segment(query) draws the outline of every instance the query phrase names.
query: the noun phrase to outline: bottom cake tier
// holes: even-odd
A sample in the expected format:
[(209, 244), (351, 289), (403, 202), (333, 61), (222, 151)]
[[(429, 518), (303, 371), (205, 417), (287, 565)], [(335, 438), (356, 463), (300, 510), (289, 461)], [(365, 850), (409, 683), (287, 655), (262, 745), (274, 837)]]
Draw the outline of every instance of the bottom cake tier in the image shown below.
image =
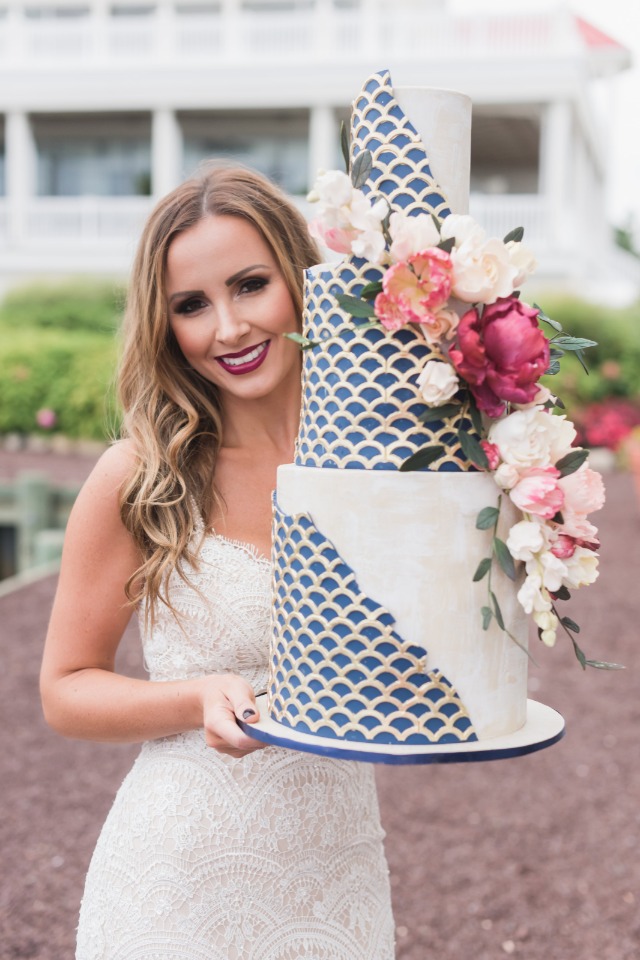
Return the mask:
[[(487, 604), (488, 579), (472, 582), (480, 560), (491, 555), (493, 531), (477, 530), (476, 519), (483, 507), (496, 506), (499, 492), (491, 477), (481, 473), (399, 473), (395, 471), (333, 470), (286, 465), (279, 469), (274, 509), (273, 564), (273, 620), (268, 712), (274, 721), (301, 732), (329, 738), (373, 743), (446, 744), (501, 737), (519, 729), (525, 723), (527, 698), (527, 620), (516, 598), (518, 583), (513, 583), (493, 564), (490, 587), (498, 600), (505, 628), (501, 629), (494, 619), (484, 631), (480, 609)], [(502, 506), (499, 536), (516, 518), (509, 502)]]

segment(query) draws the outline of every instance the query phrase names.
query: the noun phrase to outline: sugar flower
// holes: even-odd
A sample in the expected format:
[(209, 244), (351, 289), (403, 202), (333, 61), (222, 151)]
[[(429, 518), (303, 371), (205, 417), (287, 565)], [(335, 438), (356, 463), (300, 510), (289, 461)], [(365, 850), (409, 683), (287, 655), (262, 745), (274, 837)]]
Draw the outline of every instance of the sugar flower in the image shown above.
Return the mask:
[(454, 371), (448, 363), (433, 360), (426, 363), (418, 379), (418, 387), (423, 398), (427, 404), (433, 406), (441, 404), (455, 395), (459, 388), (459, 381)]

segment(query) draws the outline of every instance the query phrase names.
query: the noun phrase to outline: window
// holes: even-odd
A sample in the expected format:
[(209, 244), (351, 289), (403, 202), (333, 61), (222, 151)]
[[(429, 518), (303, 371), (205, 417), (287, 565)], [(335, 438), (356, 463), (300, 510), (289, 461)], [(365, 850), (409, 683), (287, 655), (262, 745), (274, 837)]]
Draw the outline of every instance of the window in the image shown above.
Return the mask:
[(38, 156), (37, 173), (37, 188), (39, 196), (126, 196), (149, 195), (151, 184), (150, 122), (147, 116), (135, 117), (59, 116), (55, 117), (33, 117), (33, 127)]
[(192, 173), (202, 161), (213, 158), (228, 159), (256, 169), (278, 184), (291, 195), (304, 195), (308, 189), (308, 122), (306, 112), (291, 111), (255, 113), (249, 110), (234, 114), (190, 114), (183, 118), (185, 173)]

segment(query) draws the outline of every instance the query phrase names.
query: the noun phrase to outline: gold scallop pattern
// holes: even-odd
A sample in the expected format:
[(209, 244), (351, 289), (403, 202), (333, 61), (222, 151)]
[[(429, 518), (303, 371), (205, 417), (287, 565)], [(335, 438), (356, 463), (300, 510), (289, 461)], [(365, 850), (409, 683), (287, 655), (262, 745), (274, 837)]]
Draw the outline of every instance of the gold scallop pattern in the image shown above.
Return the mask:
[(405, 641), (396, 633), (392, 614), (360, 589), (354, 573), (340, 556), (331, 542), (316, 528), (308, 513), (288, 517), (274, 504), (274, 604), (268, 708), (271, 718), (291, 728), (323, 737), (374, 743), (423, 744), (462, 742), (478, 739), (466, 710), (454, 688), (441, 671), (426, 669), (427, 653), (423, 648)]
[[(427, 409), (416, 384), (426, 360), (442, 358), (427, 342), (419, 326), (410, 325), (394, 333), (379, 329), (360, 330), (352, 318), (338, 307), (336, 297), (343, 293), (358, 296), (365, 284), (382, 279), (383, 270), (353, 256), (333, 266), (307, 270), (303, 327), (305, 336), (322, 344), (303, 353), (303, 396), (295, 462), (300, 466), (397, 470), (407, 458), (429, 444), (443, 444), (446, 453), (429, 468), (438, 471), (476, 470), (463, 453), (457, 438), (457, 430), (474, 433), (469, 417), (461, 415), (424, 425), (417, 418)], [(450, 211), (431, 173), (424, 146), (394, 97), (388, 71), (369, 78), (355, 103), (352, 118), (352, 158), (366, 148), (373, 154), (373, 168), (363, 191), (384, 194), (393, 207), (415, 214), (429, 209), (445, 217)]]

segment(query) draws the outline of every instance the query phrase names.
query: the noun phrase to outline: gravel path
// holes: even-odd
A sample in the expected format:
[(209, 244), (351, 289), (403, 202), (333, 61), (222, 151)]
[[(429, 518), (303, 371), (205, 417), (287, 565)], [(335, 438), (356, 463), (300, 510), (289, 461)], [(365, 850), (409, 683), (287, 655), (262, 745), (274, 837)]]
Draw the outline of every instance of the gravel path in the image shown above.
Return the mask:
[[(577, 594), (567, 610), (583, 626), (582, 643), (589, 655), (626, 663), (625, 672), (582, 671), (563, 641), (552, 651), (535, 648), (539, 667), (531, 666), (531, 695), (559, 710), (567, 720), (567, 737), (556, 746), (528, 757), (489, 763), (418, 767), (381, 767), (377, 769), (397, 922), (398, 960), (497, 960), (512, 955), (530, 960), (640, 960), (640, 801), (638, 647), (640, 544), (640, 513), (627, 475), (608, 475), (608, 502), (599, 519), (603, 542), (601, 579), (597, 585)], [(37, 696), (37, 675), (42, 641), (55, 587), (53, 577), (0, 599), (0, 723), (4, 734), (0, 765), (2, 788), (0, 910), (0, 959), (71, 960), (82, 880), (101, 824), (137, 747), (64, 741), (44, 726)], [(135, 675), (141, 670), (135, 630), (129, 630), (120, 650), (120, 668)], [(74, 471), (60, 467), (60, 480), (76, 482), (89, 463)]]

